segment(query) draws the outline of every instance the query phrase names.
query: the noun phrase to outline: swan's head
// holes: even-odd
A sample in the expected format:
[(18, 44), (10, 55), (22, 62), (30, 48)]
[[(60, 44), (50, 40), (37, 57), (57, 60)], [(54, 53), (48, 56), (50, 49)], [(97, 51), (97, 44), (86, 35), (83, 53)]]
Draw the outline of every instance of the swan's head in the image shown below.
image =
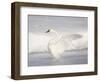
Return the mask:
[(46, 33), (50, 32), (54, 32), (55, 34), (56, 31), (52, 29), (48, 29), (46, 32)]

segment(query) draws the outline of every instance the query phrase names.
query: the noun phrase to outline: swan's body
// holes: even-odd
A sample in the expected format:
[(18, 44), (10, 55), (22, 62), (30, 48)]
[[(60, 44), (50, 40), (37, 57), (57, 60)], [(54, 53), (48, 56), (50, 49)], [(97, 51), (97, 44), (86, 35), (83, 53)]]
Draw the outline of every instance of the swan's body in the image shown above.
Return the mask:
[[(63, 34), (65, 33), (61, 34), (58, 33), (52, 29), (48, 31), (48, 36), (47, 34), (37, 35), (30, 33), (29, 36), (29, 53), (34, 52), (50, 52), (56, 59), (59, 58), (62, 53), (67, 50), (77, 50), (87, 48), (88, 43), (87, 40), (87, 34), (83, 33), (71, 34)], [(49, 34), (50, 32), (52, 35), (51, 37)]]

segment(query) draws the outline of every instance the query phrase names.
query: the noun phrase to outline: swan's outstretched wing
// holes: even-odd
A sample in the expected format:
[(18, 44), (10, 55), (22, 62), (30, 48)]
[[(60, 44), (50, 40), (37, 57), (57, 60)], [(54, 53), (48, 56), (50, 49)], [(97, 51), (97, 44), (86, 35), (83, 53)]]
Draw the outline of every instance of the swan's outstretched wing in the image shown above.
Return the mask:
[(37, 34), (29, 33), (29, 53), (34, 52), (43, 52), (48, 51), (48, 44), (49, 40), (53, 37), (45, 34)]
[(80, 49), (87, 48), (87, 42), (88, 44), (87, 40), (87, 36), (84, 36), (84, 34), (70, 34), (68, 35), (68, 34), (62, 37), (63, 41), (63, 43), (65, 46), (65, 50), (69, 50)]
[(80, 34), (66, 34), (61, 37), (64, 39), (70, 40), (74, 40), (84, 37)]

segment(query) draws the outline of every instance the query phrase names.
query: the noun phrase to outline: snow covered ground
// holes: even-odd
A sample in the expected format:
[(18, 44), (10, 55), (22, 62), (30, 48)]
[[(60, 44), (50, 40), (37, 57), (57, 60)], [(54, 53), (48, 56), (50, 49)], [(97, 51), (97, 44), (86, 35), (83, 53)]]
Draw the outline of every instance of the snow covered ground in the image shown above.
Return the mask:
[(32, 53), (28, 55), (28, 66), (45, 66), (60, 65), (70, 65), (83, 64), (87, 64), (88, 62), (88, 56), (87, 51), (89, 50), (86, 49), (82, 49), (84, 50), (78, 50), (68, 51), (64, 52), (58, 60), (57, 60), (49, 53)]

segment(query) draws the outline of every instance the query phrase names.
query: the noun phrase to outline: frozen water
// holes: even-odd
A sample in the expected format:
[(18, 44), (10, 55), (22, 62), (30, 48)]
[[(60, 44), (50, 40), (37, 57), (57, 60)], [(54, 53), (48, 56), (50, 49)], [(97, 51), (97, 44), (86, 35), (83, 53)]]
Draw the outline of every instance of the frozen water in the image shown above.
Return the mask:
[(83, 64), (87, 64), (88, 62), (88, 58), (87, 49), (82, 49), (84, 50), (79, 50), (67, 51), (62, 54), (58, 60), (53, 57), (50, 53), (32, 53), (28, 55), (28, 66), (44, 66), (59, 65), (68, 65)]

